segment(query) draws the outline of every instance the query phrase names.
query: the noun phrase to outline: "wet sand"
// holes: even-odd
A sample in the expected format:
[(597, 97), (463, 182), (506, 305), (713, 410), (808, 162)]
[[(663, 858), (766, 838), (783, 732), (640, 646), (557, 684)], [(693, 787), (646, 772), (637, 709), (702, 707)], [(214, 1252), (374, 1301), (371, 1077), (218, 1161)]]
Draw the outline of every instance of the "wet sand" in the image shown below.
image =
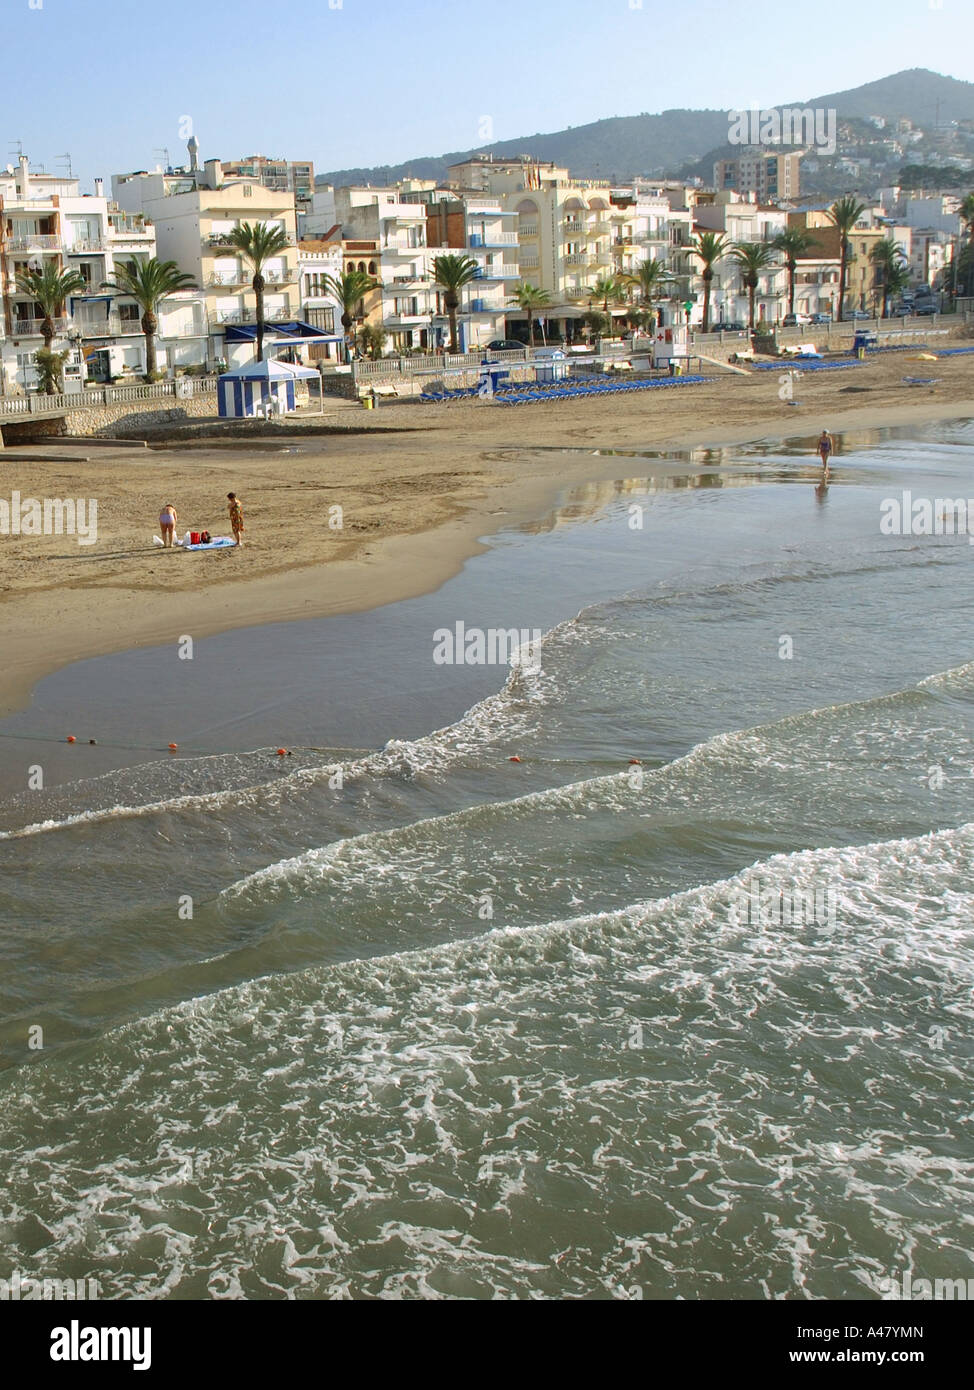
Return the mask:
[[(0, 457), (0, 496), (95, 498), (98, 505), (98, 542), (85, 546), (71, 536), (0, 536), (0, 606), (4, 659), (0, 673), (0, 713), (22, 708), (40, 677), (81, 658), (268, 622), (360, 611), (436, 589), (479, 549), (479, 539), (503, 527), (528, 523), (551, 507), (565, 487), (620, 476), (620, 460), (594, 451), (671, 452), (807, 434), (811, 459), (816, 434), (974, 415), (974, 356), (921, 364), (894, 352), (847, 371), (807, 373), (795, 383), (795, 405), (779, 399), (778, 372), (719, 378), (710, 384), (512, 408), (475, 402), (439, 406), (382, 404), (373, 421), (350, 405), (335, 418), (363, 432), (175, 448), (86, 448), (84, 442), (51, 441), (52, 461), (38, 461), (41, 448), (7, 448)], [(228, 534), (225, 495), (232, 488), (245, 510), (245, 545), (238, 551), (199, 553), (165, 552), (152, 545), (159, 508), (171, 500), (179, 511), (178, 533), (190, 528)], [(902, 378), (912, 374), (939, 378), (935, 386), (908, 387)]]

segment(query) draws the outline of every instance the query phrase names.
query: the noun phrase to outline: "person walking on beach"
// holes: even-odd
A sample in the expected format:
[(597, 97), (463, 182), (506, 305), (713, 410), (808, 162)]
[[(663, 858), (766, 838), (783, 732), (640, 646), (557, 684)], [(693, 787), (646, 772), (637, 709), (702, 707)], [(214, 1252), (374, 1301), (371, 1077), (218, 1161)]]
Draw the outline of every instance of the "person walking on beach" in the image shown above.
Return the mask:
[(161, 511), (159, 517), (159, 522), (162, 534), (163, 546), (170, 549), (173, 545), (174, 531), (178, 518), (176, 510), (173, 504), (166, 504)]
[(227, 496), (229, 517), (235, 544), (238, 548), (242, 543), (241, 537), (244, 529), (244, 525), (242, 507), (234, 492), (229, 492)]
[(817, 450), (821, 458), (824, 472), (828, 475), (830, 459), (834, 449), (834, 444), (831, 435), (824, 428), (817, 443)]

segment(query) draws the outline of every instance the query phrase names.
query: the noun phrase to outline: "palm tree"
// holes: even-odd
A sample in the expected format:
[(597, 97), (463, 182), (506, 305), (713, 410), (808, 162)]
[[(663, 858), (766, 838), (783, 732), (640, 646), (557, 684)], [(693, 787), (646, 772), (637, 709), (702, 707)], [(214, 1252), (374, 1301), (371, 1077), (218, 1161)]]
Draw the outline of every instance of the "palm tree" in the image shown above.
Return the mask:
[(798, 259), (805, 256), (814, 244), (814, 237), (808, 230), (797, 227), (790, 227), (780, 233), (774, 238), (772, 245), (783, 254), (788, 275), (788, 311), (792, 316), (795, 311), (795, 282)]
[(434, 282), (445, 290), (444, 303), (449, 319), (450, 329), (450, 351), (455, 354), (459, 351), (458, 340), (457, 313), (460, 302), (460, 290), (475, 279), (481, 278), (481, 267), (475, 259), (465, 255), (446, 254), (435, 257), (433, 262)]
[(143, 261), (133, 259), (127, 262), (116, 263), (114, 279), (104, 281), (102, 287), (135, 299), (142, 311), (141, 327), (145, 336), (146, 352), (146, 381), (154, 381), (156, 374), (155, 335), (158, 329), (157, 309), (161, 300), (178, 291), (196, 289), (196, 282), (192, 276), (179, 270), (175, 261), (162, 261), (153, 258)]
[(519, 309), (527, 313), (527, 317), (530, 347), (535, 345), (534, 322), (534, 316), (537, 311), (547, 307), (551, 303), (549, 291), (524, 281), (515, 284), (509, 303), (515, 304)]
[(54, 321), (59, 314), (68, 295), (82, 292), (85, 288), (85, 282), (79, 273), (73, 270), (62, 270), (54, 261), (48, 261), (39, 269), (19, 270), (16, 275), (16, 287), (19, 292), (37, 302), (42, 309), (41, 332), (44, 342), (44, 350), (50, 354), (56, 331)]
[(624, 290), (621, 281), (614, 276), (605, 276), (598, 278), (588, 291), (588, 296), (591, 302), (601, 301), (603, 313), (609, 317), (609, 301), (616, 303), (623, 298)]
[(749, 329), (753, 334), (755, 318), (755, 293), (758, 286), (760, 272), (773, 264), (776, 252), (772, 242), (738, 242), (731, 247), (730, 256), (737, 264), (744, 285), (748, 292), (749, 308)]
[(269, 258), (283, 252), (289, 246), (289, 235), (282, 226), (273, 224), (246, 222), (232, 229), (227, 238), (228, 243), (234, 246), (250, 264), (253, 270), (252, 288), (256, 298), (256, 361), (263, 361), (264, 315), (264, 287), (263, 266)]
[(864, 205), (858, 202), (853, 195), (846, 195), (835, 202), (827, 214), (831, 222), (839, 230), (840, 254), (839, 299), (837, 321), (844, 322), (844, 308), (850, 248), (849, 233), (855, 226), (864, 211)]
[(354, 319), (361, 317), (360, 306), (365, 297), (378, 286), (378, 281), (364, 271), (352, 269), (344, 271), (338, 276), (325, 275), (323, 279), (328, 293), (342, 306), (341, 322), (343, 327), (346, 343), (350, 340)]
[(623, 279), (625, 283), (638, 291), (640, 300), (653, 317), (653, 324), (655, 324), (655, 315), (654, 300), (662, 296), (662, 291), (671, 279), (664, 263), (657, 259), (641, 261), (635, 273), (624, 275)]
[(688, 248), (689, 253), (701, 261), (703, 267), (701, 274), (704, 284), (704, 302), (702, 330), (705, 335), (710, 330), (710, 313), (711, 289), (715, 265), (724, 255), (728, 246), (727, 238), (721, 233), (711, 232), (702, 232)]
[(877, 284), (882, 290), (881, 317), (887, 318), (890, 297), (906, 288), (909, 278), (908, 266), (905, 254), (899, 244), (890, 239), (885, 239), (875, 244), (870, 253), (870, 258), (876, 268)]

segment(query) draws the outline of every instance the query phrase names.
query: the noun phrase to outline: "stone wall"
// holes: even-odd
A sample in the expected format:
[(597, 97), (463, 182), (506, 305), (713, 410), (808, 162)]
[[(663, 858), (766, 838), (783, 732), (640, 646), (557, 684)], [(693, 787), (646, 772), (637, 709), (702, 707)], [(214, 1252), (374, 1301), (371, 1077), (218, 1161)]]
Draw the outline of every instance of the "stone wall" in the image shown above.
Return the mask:
[(128, 435), (138, 436), (143, 430), (168, 425), (179, 425), (191, 419), (218, 418), (218, 406), (216, 393), (194, 397), (170, 404), (166, 398), (117, 403), (71, 412), (66, 419), (68, 436), (124, 437)]

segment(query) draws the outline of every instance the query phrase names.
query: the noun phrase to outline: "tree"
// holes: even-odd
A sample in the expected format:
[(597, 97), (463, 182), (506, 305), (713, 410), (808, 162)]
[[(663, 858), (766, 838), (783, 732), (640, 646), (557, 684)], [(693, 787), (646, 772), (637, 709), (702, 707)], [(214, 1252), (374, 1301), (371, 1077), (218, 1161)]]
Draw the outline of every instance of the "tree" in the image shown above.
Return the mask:
[(602, 302), (602, 312), (611, 320), (609, 313), (609, 300), (617, 304), (624, 296), (624, 287), (620, 280), (614, 276), (606, 276), (598, 278), (588, 291), (588, 296), (591, 303)]
[(798, 259), (805, 256), (814, 244), (814, 236), (808, 230), (797, 227), (791, 227), (781, 232), (774, 238), (772, 245), (783, 255), (788, 275), (788, 312), (793, 315), (795, 311), (795, 283)]
[(267, 260), (286, 250), (289, 244), (289, 236), (282, 226), (271, 224), (245, 222), (239, 226), (232, 229), (227, 238), (228, 243), (234, 246), (249, 263), (253, 271), (252, 287), (256, 300), (256, 361), (263, 361), (264, 315), (264, 298), (265, 280), (262, 272)]
[[(968, 234), (967, 244), (964, 249), (966, 253), (964, 269), (968, 272), (965, 284), (968, 295), (973, 291), (974, 283), (971, 279), (971, 270), (974, 265), (974, 192), (969, 192), (962, 201), (959, 210), (959, 216), (966, 225)], [(955, 276), (955, 284), (958, 282)]]
[(534, 323), (534, 316), (537, 311), (546, 307), (551, 303), (549, 291), (525, 282), (521, 282), (513, 287), (512, 298), (508, 301), (527, 313), (529, 343), (533, 348), (535, 344)]
[(37, 351), (32, 357), (39, 376), (39, 391), (49, 395), (59, 393), (63, 388), (63, 368), (70, 354), (70, 348), (57, 352), (45, 348)]
[(127, 262), (116, 263), (114, 279), (104, 281), (102, 287), (134, 299), (142, 310), (141, 327), (145, 336), (146, 354), (146, 382), (156, 379), (156, 360), (155, 335), (158, 329), (157, 309), (161, 301), (177, 291), (195, 289), (196, 283), (192, 276), (179, 270), (176, 262), (152, 258), (144, 261), (133, 259)]
[(864, 212), (864, 205), (858, 202), (853, 195), (846, 195), (835, 202), (828, 212), (829, 219), (839, 231), (840, 253), (839, 299), (837, 321), (843, 322), (848, 268), (851, 246), (848, 236)]
[(758, 286), (760, 272), (774, 264), (776, 251), (772, 242), (738, 242), (731, 247), (730, 256), (737, 264), (744, 286), (748, 290), (749, 312), (748, 328), (753, 334), (755, 318), (755, 293)]
[(590, 309), (582, 315), (582, 322), (591, 338), (606, 336), (611, 326), (611, 320), (607, 314), (597, 309)]
[(648, 311), (642, 322), (637, 324), (634, 315), (629, 315), (630, 321), (641, 327), (648, 327), (651, 331), (655, 326), (657, 312), (653, 301), (661, 297), (671, 278), (663, 262), (656, 259), (642, 261), (635, 272), (624, 276), (623, 281), (638, 292), (640, 301)]
[(435, 257), (433, 262), (434, 282), (444, 290), (444, 304), (449, 318), (450, 330), (450, 352), (455, 353), (459, 352), (457, 317), (457, 312), (460, 302), (460, 292), (465, 285), (480, 277), (481, 267), (475, 259), (465, 255), (446, 254)]
[(61, 312), (65, 300), (69, 295), (83, 292), (86, 286), (80, 274), (72, 270), (62, 270), (54, 261), (47, 261), (41, 269), (18, 270), (16, 277), (16, 287), (19, 292), (36, 301), (42, 309), (41, 334), (44, 340), (44, 350), (50, 354), (56, 331), (54, 320)]
[(341, 321), (347, 343), (351, 336), (354, 319), (362, 317), (361, 306), (365, 297), (378, 286), (378, 281), (364, 271), (352, 270), (343, 271), (339, 276), (324, 275), (323, 279), (327, 291), (342, 307)]
[(388, 336), (384, 328), (377, 324), (370, 325), (366, 324), (361, 327), (358, 334), (358, 341), (360, 352), (374, 360), (382, 356)]
[(890, 239), (885, 239), (875, 244), (870, 253), (870, 258), (876, 269), (877, 288), (881, 289), (881, 317), (887, 318), (890, 298), (905, 289), (909, 281), (909, 271), (906, 257), (900, 245)]
[(710, 330), (710, 312), (712, 281), (714, 276), (714, 266), (726, 253), (728, 246), (727, 238), (721, 233), (711, 232), (701, 232), (688, 248), (691, 255), (695, 256), (702, 264), (701, 276), (704, 283), (704, 304), (702, 330), (705, 335)]

